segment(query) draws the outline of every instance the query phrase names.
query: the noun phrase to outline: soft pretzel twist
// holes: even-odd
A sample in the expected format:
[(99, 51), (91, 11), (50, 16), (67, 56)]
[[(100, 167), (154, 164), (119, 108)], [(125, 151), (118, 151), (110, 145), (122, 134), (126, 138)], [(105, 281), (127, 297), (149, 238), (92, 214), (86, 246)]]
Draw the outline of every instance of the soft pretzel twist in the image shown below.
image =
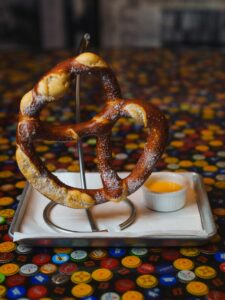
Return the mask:
[[(72, 208), (87, 208), (110, 200), (116, 202), (124, 199), (139, 188), (152, 172), (153, 168), (163, 152), (167, 139), (168, 130), (166, 120), (163, 114), (154, 106), (139, 100), (126, 100), (122, 99), (119, 86), (115, 77), (111, 70), (102, 58), (95, 54), (86, 52), (59, 64), (42, 77), (32, 90), (25, 94), (21, 101), (20, 108), (20, 114), (17, 129), (17, 145), (16, 158), (20, 169), (23, 174), (35, 189), (53, 201)], [(45, 139), (57, 141), (76, 141), (80, 138), (91, 135), (97, 137), (97, 153), (98, 167), (100, 171), (103, 187), (98, 189), (84, 189), (74, 188), (63, 183), (47, 169), (34, 150), (33, 141), (37, 139)], [(91, 73), (100, 77), (103, 87), (106, 103), (102, 111), (89, 121), (73, 125), (48, 125), (40, 121), (39, 117), (39, 113), (43, 106), (50, 102), (56, 101), (66, 94), (76, 75), (83, 73)], [(127, 178), (121, 179), (112, 168), (112, 153), (110, 143), (111, 130), (116, 121), (122, 117), (130, 117), (134, 118), (136, 122), (141, 123), (149, 130), (146, 143), (137, 164)]]

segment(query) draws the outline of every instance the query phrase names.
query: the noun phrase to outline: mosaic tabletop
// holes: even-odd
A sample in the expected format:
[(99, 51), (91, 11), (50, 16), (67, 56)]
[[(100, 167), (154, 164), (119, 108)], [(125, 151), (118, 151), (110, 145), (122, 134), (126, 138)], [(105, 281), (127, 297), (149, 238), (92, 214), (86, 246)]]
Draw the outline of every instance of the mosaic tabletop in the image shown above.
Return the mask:
[[(40, 248), (15, 244), (7, 233), (19, 201), (19, 197), (26, 183), (15, 162), (15, 135), (20, 98), (30, 89), (43, 73), (60, 61), (71, 56), (72, 52), (62, 51), (43, 53), (14, 52), (10, 53), (1, 53), (0, 68), (0, 91), (1, 95), (0, 118), (1, 125), (0, 132), (0, 176), (1, 180), (0, 195), (0, 299), (128, 299), (202, 299), (221, 300), (225, 299), (225, 160), (224, 137), (225, 71), (225, 53), (214, 50), (180, 50), (158, 49), (142, 50), (109, 50), (100, 52), (114, 70), (125, 98), (139, 98), (156, 105), (164, 112), (170, 122), (170, 135), (168, 145), (164, 154), (154, 170), (167, 170), (176, 172), (193, 171), (202, 175), (218, 231), (207, 245), (189, 248), (180, 247), (148, 248)], [(139, 126), (129, 119), (120, 119), (113, 130), (112, 139), (114, 168), (118, 171), (128, 171), (132, 170), (143, 148), (145, 135)], [(77, 150), (73, 143), (56, 143), (44, 141), (36, 144), (36, 150), (51, 171), (62, 170), (74, 172), (80, 171)], [(87, 120), (100, 111), (103, 102), (98, 82), (93, 78), (81, 78), (82, 85), (81, 100), (82, 98), (81, 115), (82, 120)], [(72, 123), (75, 117), (75, 104), (74, 94), (70, 94), (63, 103), (49, 104), (41, 113), (41, 119), (51, 122)], [(86, 171), (96, 171), (96, 139), (87, 137), (83, 142)]]

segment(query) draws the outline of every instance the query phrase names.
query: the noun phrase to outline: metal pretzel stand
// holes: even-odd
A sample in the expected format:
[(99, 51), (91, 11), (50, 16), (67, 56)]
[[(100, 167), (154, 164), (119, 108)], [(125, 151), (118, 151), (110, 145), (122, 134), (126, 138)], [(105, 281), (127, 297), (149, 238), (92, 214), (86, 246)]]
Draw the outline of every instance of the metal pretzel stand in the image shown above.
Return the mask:
[[(92, 231), (79, 231), (67, 229), (62, 227), (55, 224), (53, 220), (51, 220), (51, 212), (54, 207), (58, 205), (58, 204), (51, 202), (45, 207), (43, 213), (43, 217), (46, 223), (52, 228), (57, 230), (57, 231), (77, 233), (86, 232), (96, 232), (109, 231), (107, 230), (99, 230), (95, 221), (91, 213), (91, 209), (85, 209), (86, 214)], [(135, 221), (136, 215), (136, 209), (133, 203), (128, 199), (123, 201), (130, 207), (130, 213), (128, 218), (123, 222), (119, 224), (119, 230), (123, 230), (131, 225)], [(83, 157), (82, 144), (80, 140), (77, 143), (79, 160), (80, 172), (81, 186), (84, 190), (87, 188), (84, 168), (84, 161)], [(76, 75), (76, 123), (80, 123), (80, 75)], [(82, 38), (79, 47), (78, 54), (82, 53), (82, 52), (86, 51), (90, 43), (90, 36), (87, 32)]]

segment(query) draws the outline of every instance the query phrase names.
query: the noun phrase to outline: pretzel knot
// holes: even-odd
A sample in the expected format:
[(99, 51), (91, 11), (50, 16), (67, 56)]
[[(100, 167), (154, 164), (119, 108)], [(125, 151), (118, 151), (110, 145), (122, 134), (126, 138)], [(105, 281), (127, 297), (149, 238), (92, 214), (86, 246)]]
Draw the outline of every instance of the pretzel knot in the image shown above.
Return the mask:
[[(25, 94), (21, 101), (20, 108), (20, 115), (17, 130), (17, 146), (16, 157), (20, 170), (35, 189), (51, 200), (63, 205), (73, 208), (87, 208), (110, 200), (116, 202), (124, 199), (139, 188), (152, 172), (154, 166), (160, 157), (164, 149), (167, 139), (168, 130), (166, 120), (163, 114), (154, 106), (139, 100), (126, 100), (122, 99), (119, 86), (115, 77), (112, 71), (102, 58), (92, 53), (83, 53), (74, 58), (69, 59), (57, 65), (45, 75), (35, 86), (32, 90)], [(103, 187), (98, 189), (84, 189), (74, 188), (63, 183), (47, 169), (42, 161), (36, 153), (33, 145), (33, 141), (40, 138), (52, 141), (75, 141), (86, 136), (95, 136), (97, 139), (97, 153), (98, 167), (100, 171)], [(91, 73), (100, 77), (106, 99), (106, 103), (102, 111), (89, 121), (73, 125), (49, 125), (39, 120), (39, 111), (49, 102), (53, 102), (65, 95), (72, 84), (75, 76), (83, 73)], [(131, 173), (125, 179), (121, 179), (112, 168), (112, 157), (110, 141), (111, 130), (116, 121), (122, 117), (130, 117), (134, 118), (136, 122), (141, 123), (149, 129), (147, 139), (142, 153)]]

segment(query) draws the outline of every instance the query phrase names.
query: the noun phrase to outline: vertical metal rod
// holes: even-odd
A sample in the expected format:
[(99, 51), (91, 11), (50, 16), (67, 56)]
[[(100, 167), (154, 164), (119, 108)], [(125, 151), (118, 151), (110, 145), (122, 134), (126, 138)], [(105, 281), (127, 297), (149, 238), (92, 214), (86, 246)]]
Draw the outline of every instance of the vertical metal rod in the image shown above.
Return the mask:
[[(84, 160), (83, 155), (82, 144), (80, 140), (79, 140), (77, 144), (78, 153), (79, 159), (80, 172), (81, 186), (82, 188), (86, 189), (86, 181), (84, 167)], [(77, 75), (76, 78), (76, 123), (80, 123), (80, 75)], [(90, 41), (90, 35), (87, 33), (82, 37), (78, 51), (78, 55), (79, 54), (83, 52), (88, 48)], [(92, 231), (98, 231), (98, 228), (93, 219), (90, 209), (85, 209)]]

